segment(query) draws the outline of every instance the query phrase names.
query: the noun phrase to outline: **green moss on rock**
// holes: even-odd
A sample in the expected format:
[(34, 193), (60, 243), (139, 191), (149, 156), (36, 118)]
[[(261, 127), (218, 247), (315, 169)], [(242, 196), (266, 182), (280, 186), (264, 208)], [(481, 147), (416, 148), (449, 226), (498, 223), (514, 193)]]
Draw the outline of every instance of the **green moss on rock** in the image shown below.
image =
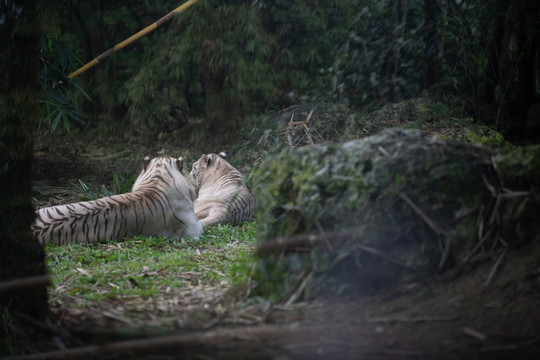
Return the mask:
[(493, 130), (486, 126), (477, 125), (474, 129), (466, 128), (460, 133), (456, 137), (457, 140), (467, 142), (467, 143), (478, 144), (484, 145), (495, 149), (506, 150), (510, 150), (514, 148), (512, 144), (505, 140), (503, 136), (499, 133), (497, 131)]

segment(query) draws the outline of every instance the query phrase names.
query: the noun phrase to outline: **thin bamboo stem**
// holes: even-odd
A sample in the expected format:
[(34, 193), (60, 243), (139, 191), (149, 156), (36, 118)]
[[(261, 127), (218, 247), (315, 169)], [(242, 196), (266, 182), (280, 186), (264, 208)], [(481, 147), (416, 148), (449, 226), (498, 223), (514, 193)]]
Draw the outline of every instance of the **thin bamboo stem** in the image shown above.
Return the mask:
[(97, 64), (115, 52), (121, 49), (145, 35), (151, 32), (163, 24), (168, 21), (177, 14), (181, 13), (189, 7), (197, 2), (199, 0), (189, 0), (183, 4), (167, 14), (152, 24), (123, 41), (117, 44), (113, 47), (99, 55), (91, 61), (84, 65), (74, 72), (69, 75), (68, 78), (72, 79), (83, 73)]

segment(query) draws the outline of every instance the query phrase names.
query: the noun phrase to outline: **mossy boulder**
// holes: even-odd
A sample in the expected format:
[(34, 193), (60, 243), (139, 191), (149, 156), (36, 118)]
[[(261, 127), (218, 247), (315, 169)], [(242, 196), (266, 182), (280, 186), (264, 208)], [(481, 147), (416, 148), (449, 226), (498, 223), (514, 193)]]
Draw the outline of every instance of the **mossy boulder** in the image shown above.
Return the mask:
[(475, 123), (472, 118), (466, 117), (461, 113), (443, 103), (420, 97), (396, 103), (387, 104), (379, 109), (366, 115), (360, 122), (361, 128), (368, 129), (370, 134), (374, 134), (386, 128), (396, 127), (418, 129), (428, 134), (435, 135), (440, 139), (449, 140), (456, 140), (473, 144), (479, 144), (499, 150), (510, 150), (515, 147), (510, 143), (498, 132), (486, 126)]
[[(485, 183), (494, 179), (491, 150), (459, 142), (439, 140), (415, 130), (389, 129), (370, 137), (345, 143), (286, 149), (263, 163), (253, 176), (258, 232), (259, 258), (256, 277), (261, 290), (285, 294), (300, 283), (305, 295), (340, 292), (351, 288), (365, 292), (380, 291), (423, 276), (430, 276), (470, 252), (477, 240), (475, 211), (492, 196)], [(298, 240), (299, 234), (312, 234), (301, 245), (287, 246), (291, 238)], [(277, 258), (264, 253), (265, 249), (279, 249)], [(319, 237), (325, 241), (310, 241)]]
[(494, 160), (502, 185), (509, 188), (527, 190), (532, 186), (540, 187), (540, 145), (530, 145), (532, 146), (517, 147), (510, 152), (498, 155)]

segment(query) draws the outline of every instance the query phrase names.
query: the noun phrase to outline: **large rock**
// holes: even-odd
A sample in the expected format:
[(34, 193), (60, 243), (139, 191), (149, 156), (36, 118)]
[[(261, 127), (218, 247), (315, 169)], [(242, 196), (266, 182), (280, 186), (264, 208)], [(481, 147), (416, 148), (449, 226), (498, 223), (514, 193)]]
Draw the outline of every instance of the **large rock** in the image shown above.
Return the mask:
[[(497, 225), (487, 221), (479, 232), (476, 225), (489, 216), (488, 209), (493, 209), (494, 188), (498, 187), (490, 149), (460, 142), (438, 140), (415, 130), (390, 129), (370, 137), (345, 143), (286, 149), (263, 163), (253, 176), (258, 226), (258, 260), (255, 278), (261, 292), (281, 293), (286, 298), (303, 291), (305, 296), (323, 293), (334, 293), (352, 289), (368, 292), (386, 290), (421, 277), (430, 276), (457, 261), (462, 261), (474, 253), (479, 238), (491, 239), (497, 231), (487, 234), (487, 230)], [(496, 239), (488, 245), (497, 246)]]

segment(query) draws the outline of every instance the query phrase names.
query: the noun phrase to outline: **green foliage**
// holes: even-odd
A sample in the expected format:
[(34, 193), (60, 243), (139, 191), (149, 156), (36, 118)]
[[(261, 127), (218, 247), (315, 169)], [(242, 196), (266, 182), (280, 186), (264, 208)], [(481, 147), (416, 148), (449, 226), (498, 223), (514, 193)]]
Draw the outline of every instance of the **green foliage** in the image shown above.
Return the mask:
[(275, 41), (274, 37), (266, 33), (259, 23), (259, 19), (254, 8), (244, 1), (221, 2), (208, 0), (203, 0), (191, 11), (180, 16), (176, 25), (183, 30), (178, 41), (178, 54), (191, 65), (189, 71), (195, 73), (200, 79), (200, 86), (204, 91), (204, 111), (206, 118), (206, 126), (211, 132), (218, 133), (237, 128), (245, 114), (253, 111), (258, 107), (268, 105), (275, 91), (275, 83), (271, 76), (273, 70), (268, 59)]
[(327, 92), (320, 87), (324, 85), (324, 69), (328, 68), (335, 59), (335, 55), (339, 45), (344, 41), (348, 32), (355, 22), (356, 15), (360, 10), (361, 1), (354, 0), (340, 1), (297, 1), (293, 2), (285, 0), (271, 1), (255, 1), (266, 30), (273, 33), (277, 39), (275, 50), (273, 54), (273, 61), (276, 65), (273, 75), (277, 80), (283, 96), (287, 95), (289, 100), (314, 100), (327, 98)]
[(79, 185), (72, 184), (82, 195), (80, 198), (81, 201), (85, 201), (96, 200), (100, 198), (125, 193), (130, 191), (130, 188), (137, 176), (132, 176), (122, 183), (117, 173), (113, 171), (113, 190), (112, 192), (107, 189), (105, 185), (94, 189), (91, 188), (79, 178)]
[[(109, 58), (80, 77), (80, 81), (99, 107), (101, 116), (109, 118), (121, 112), (128, 115), (122, 119), (115, 119), (115, 125), (130, 124), (135, 131), (153, 133), (172, 130), (187, 125), (191, 116), (205, 116), (205, 127), (216, 131), (231, 130), (247, 115), (276, 104), (281, 104), (303, 94), (315, 94), (320, 83), (320, 69), (331, 63), (335, 47), (354, 13), (356, 1), (277, 2), (256, 1), (252, 3), (241, 1), (220, 2), (215, 0), (201, 0), (178, 18)], [(98, 7), (67, 1), (66, 15), (73, 18), (61, 20), (66, 28), (60, 36), (62, 42), (72, 44), (86, 61), (156, 20), (177, 4), (170, 1), (146, 2), (107, 2)], [(66, 27), (76, 22), (77, 27)], [(83, 48), (78, 47), (82, 40)]]
[(231, 269), (249, 258), (255, 243), (255, 223), (246, 223), (241, 226), (220, 225), (204, 229), (204, 234), (198, 239), (184, 239), (180, 241), (159, 237), (139, 237), (127, 238), (120, 242), (114, 240), (104, 244), (72, 244), (59, 246), (51, 244), (46, 245), (47, 265), (56, 285), (51, 291), (52, 302), (64, 296), (82, 297), (87, 300), (97, 300), (105, 298), (128, 298), (134, 296), (146, 297), (161, 293), (167, 288), (185, 287), (190, 284), (216, 284), (224, 281), (235, 283), (242, 281), (246, 276)]
[(40, 61), (41, 61), (41, 68), (38, 74), (38, 85), (40, 90), (38, 96), (38, 101), (41, 105), (42, 115), (42, 121), (41, 126), (43, 122), (49, 127), (51, 133), (54, 133), (60, 124), (63, 124), (66, 130), (70, 131), (70, 122), (76, 122), (83, 125), (86, 123), (81, 119), (85, 116), (78, 109), (75, 93), (82, 94), (87, 100), (92, 101), (88, 95), (73, 81), (66, 76), (67, 72), (75, 70), (82, 63), (74, 54), (53, 38), (48, 37), (44, 37), (42, 41)]
[[(245, 117), (268, 109), (303, 102), (336, 101), (362, 108), (417, 97), (426, 88), (443, 98), (453, 94), (461, 94), (472, 108), (484, 101), (495, 107), (494, 113), (477, 113), (498, 126), (499, 132), (503, 127), (502, 118), (517, 110), (523, 119), (535, 93), (534, 81), (518, 78), (538, 65), (530, 46), (539, 35), (533, 26), (538, 23), (523, 8), (537, 9), (539, 5), (529, 0), (522, 6), (499, 0), (438, 2), (434, 5), (421, 1), (323, 0), (301, 1), (275, 0), (236, 1), (201, 0), (175, 19), (105, 60), (76, 80), (97, 103), (89, 105), (81, 93), (69, 100), (83, 103), (82, 110), (101, 122), (105, 120), (113, 127), (128, 127), (135, 133), (159, 133), (189, 126), (222, 136), (240, 127)], [(155, 21), (179, 4), (173, 1), (115, 1), (88, 3), (66, 0), (57, 36), (60, 42), (87, 61)], [(49, 120), (54, 125), (62, 122), (74, 112), (64, 105)], [(496, 37), (501, 18), (509, 20), (501, 25), (508, 35)], [(519, 94), (519, 85), (528, 84), (527, 93)], [(523, 25), (516, 19), (529, 18)]]

